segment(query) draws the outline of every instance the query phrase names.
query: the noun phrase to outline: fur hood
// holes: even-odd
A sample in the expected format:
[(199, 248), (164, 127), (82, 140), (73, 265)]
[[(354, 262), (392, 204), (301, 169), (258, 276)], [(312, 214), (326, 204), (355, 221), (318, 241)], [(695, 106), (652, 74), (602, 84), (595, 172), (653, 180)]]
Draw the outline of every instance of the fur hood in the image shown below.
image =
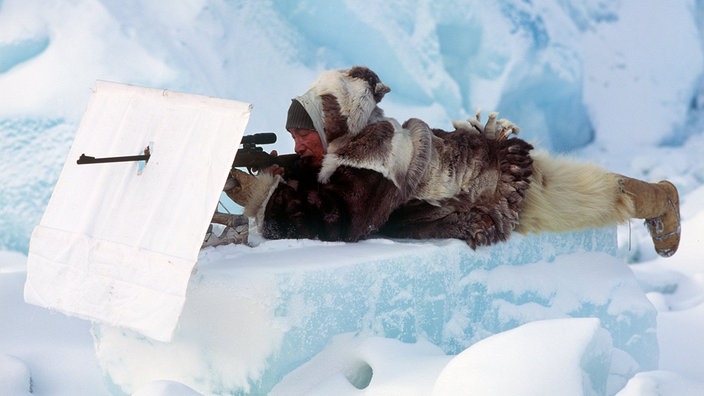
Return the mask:
[(326, 150), (326, 154), (319, 177), (319, 182), (326, 183), (339, 166), (346, 166), (377, 171), (393, 182), (401, 191), (405, 200), (411, 198), (421, 179), (425, 176), (429, 163), (432, 144), (432, 134), (430, 128), (422, 121), (416, 120), (407, 127), (401, 126), (395, 118), (386, 117), (378, 104), (391, 89), (381, 81), (377, 74), (366, 67), (356, 66), (349, 69), (341, 69), (324, 72), (305, 94), (296, 98), (303, 106), (309, 114)]
[(370, 69), (358, 66), (348, 69), (340, 69), (323, 72), (306, 93), (296, 98), (303, 106), (310, 116), (326, 149), (330, 143), (342, 135), (355, 136), (366, 126), (384, 119), (383, 110), (377, 106), (385, 94), (390, 92), (390, 88), (381, 82), (378, 76)]

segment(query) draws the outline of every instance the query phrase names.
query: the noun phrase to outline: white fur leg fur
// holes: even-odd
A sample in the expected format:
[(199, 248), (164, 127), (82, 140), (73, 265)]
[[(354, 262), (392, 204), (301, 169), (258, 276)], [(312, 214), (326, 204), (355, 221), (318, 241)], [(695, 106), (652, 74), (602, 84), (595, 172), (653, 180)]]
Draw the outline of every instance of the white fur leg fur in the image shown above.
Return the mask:
[(261, 227), (263, 223), (265, 209), (269, 199), (275, 190), (279, 183), (283, 180), (281, 176), (277, 175), (272, 175), (265, 172), (260, 174), (256, 177), (256, 181), (251, 187), (249, 191), (247, 202), (244, 208), (244, 216), (253, 217), (257, 220), (257, 225)]
[(559, 232), (619, 224), (632, 217), (634, 213), (634, 203), (628, 195), (620, 192), (618, 185), (619, 175), (611, 173), (593, 164), (575, 162), (567, 159), (551, 157), (544, 153), (532, 154), (534, 170), (520, 215), (519, 225), (515, 231), (522, 233)]

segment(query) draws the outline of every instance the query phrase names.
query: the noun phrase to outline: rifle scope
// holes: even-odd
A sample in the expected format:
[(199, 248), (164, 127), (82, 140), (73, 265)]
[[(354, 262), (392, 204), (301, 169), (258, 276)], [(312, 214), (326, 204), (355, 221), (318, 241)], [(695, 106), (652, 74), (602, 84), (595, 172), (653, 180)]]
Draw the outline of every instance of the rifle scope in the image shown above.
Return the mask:
[(241, 144), (245, 145), (246, 144), (252, 144), (256, 145), (261, 144), (271, 144), (277, 142), (277, 137), (275, 133), (269, 132), (263, 133), (257, 133), (243, 136), (242, 141), (241, 139)]

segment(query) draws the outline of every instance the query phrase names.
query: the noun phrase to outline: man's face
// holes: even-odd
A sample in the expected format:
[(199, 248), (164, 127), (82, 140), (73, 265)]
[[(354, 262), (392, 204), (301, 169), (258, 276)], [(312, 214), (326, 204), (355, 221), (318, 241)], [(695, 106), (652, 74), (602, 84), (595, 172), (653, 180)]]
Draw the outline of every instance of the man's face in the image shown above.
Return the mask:
[(293, 129), (289, 130), (294, 140), (295, 145), (294, 150), (303, 160), (308, 162), (313, 166), (321, 166), (325, 152), (320, 137), (316, 131), (304, 129)]

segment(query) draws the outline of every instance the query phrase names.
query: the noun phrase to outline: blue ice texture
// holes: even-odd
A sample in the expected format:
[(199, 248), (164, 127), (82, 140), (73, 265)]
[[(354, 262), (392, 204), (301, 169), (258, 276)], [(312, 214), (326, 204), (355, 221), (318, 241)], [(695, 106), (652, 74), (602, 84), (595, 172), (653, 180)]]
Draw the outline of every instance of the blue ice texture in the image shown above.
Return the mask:
[(17, 66), (35, 57), (43, 52), (50, 45), (50, 39), (47, 37), (41, 37), (22, 40), (17, 42), (4, 43), (0, 43), (0, 74), (4, 73)]
[[(133, 332), (97, 324), (94, 331), (99, 362), (117, 392), (132, 393), (144, 380), (165, 378), (182, 383), (205, 394), (267, 394), (284, 376), (322, 351), (339, 334), (350, 333), (360, 337), (379, 336), (414, 344), (422, 339), (439, 346), (446, 354), (454, 355), (485, 338), (532, 321), (562, 318), (599, 318), (601, 328), (612, 337), (610, 347), (584, 352), (607, 357), (590, 360), (584, 369), (596, 394), (614, 394), (634, 373), (657, 368), (656, 310), (648, 301), (627, 265), (615, 257), (616, 231), (612, 228), (571, 233), (516, 236), (505, 243), (473, 251), (461, 240), (422, 241), (375, 239), (354, 244), (292, 241), (267, 241), (255, 248), (233, 245), (202, 250), (196, 273), (192, 276), (182, 317), (171, 343), (159, 343)], [(189, 369), (185, 370), (172, 362), (174, 356), (179, 356)], [(141, 374), (145, 360), (150, 363), (149, 378)]]

